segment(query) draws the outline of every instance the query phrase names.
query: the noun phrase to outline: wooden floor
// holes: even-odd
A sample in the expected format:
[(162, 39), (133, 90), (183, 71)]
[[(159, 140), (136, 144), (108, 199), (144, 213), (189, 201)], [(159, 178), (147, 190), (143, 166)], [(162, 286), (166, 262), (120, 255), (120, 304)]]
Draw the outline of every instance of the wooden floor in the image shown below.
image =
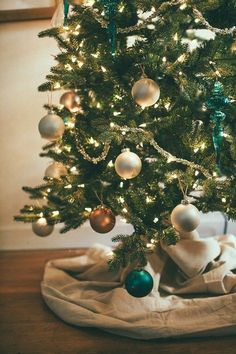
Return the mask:
[(55, 353), (62, 354), (140, 354), (217, 354), (236, 354), (236, 337), (186, 339), (182, 340), (161, 340), (149, 341), (133, 340), (109, 334), (96, 329), (78, 328), (65, 324), (52, 313), (45, 305), (40, 294), (40, 282), (42, 278), (44, 265), (47, 260), (62, 257), (72, 256), (84, 251), (67, 250), (54, 251), (22, 251), (0, 252), (0, 346), (0, 354), (36, 354), (40, 353), (49, 354)]

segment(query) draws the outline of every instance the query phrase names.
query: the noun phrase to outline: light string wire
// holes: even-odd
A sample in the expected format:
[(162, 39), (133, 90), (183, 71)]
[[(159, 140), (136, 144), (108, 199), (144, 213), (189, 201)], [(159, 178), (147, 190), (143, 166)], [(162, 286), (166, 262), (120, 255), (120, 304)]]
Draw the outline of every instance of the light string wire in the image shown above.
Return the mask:
[[(147, 25), (155, 18), (162, 14), (168, 7), (185, 4), (187, 5), (187, 1), (185, 0), (173, 0), (168, 2), (164, 2), (160, 7), (144, 20), (138, 24), (124, 28), (117, 28), (117, 32), (120, 33), (127, 33), (135, 31), (141, 29), (146, 28)], [(236, 26), (234, 26), (230, 28), (226, 28), (222, 29), (211, 26), (200, 11), (195, 7), (193, 7), (193, 14), (195, 18), (199, 20), (206, 28), (217, 34), (226, 35), (233, 35), (236, 31)], [(96, 20), (99, 22), (102, 28), (107, 28), (108, 24), (108, 22), (101, 16), (91, 7), (86, 7), (85, 11), (86, 10), (91, 12)]]
[[(212, 178), (212, 176), (209, 171), (202, 166), (193, 162), (175, 156), (168, 152), (158, 145), (156, 141), (152, 138), (150, 140), (150, 137), (148, 133), (148, 141), (151, 146), (161, 155), (166, 158), (168, 163), (173, 162), (181, 163), (182, 164), (190, 167), (194, 169), (198, 170), (207, 178)], [(84, 159), (95, 164), (96, 164), (101, 161), (106, 159), (107, 156), (110, 148), (110, 143), (106, 142), (104, 145), (104, 148), (100, 156), (99, 156), (95, 158), (88, 155), (88, 154), (78, 141), (76, 136), (76, 142), (77, 142), (76, 146), (78, 150), (82, 155)], [(113, 130), (124, 132), (140, 133), (144, 136), (145, 134), (147, 137), (147, 132), (144, 130), (140, 128), (131, 128), (127, 126), (123, 126), (121, 127), (118, 125), (114, 124), (112, 127)]]

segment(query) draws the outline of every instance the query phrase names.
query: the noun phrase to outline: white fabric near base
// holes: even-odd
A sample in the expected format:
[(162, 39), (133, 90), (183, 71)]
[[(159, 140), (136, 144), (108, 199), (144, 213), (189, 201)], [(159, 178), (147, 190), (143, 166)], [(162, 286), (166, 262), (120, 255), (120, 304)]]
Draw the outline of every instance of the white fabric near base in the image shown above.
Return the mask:
[(123, 287), (124, 278), (131, 268), (124, 269), (119, 272), (112, 272), (108, 270), (107, 261), (111, 254), (111, 249), (97, 244), (83, 256), (54, 260), (47, 263), (41, 287), (43, 296), (48, 306), (62, 319), (66, 322), (74, 325), (86, 327), (96, 327), (114, 333), (132, 338), (145, 339), (179, 336), (198, 336), (228, 334), (236, 334), (236, 274), (232, 271), (236, 270), (236, 237), (230, 235), (200, 240), (182, 240), (175, 246), (162, 246), (157, 249), (156, 253), (149, 256), (148, 263), (145, 269), (150, 272), (154, 279), (154, 287), (151, 293), (143, 298), (135, 298), (129, 295)]

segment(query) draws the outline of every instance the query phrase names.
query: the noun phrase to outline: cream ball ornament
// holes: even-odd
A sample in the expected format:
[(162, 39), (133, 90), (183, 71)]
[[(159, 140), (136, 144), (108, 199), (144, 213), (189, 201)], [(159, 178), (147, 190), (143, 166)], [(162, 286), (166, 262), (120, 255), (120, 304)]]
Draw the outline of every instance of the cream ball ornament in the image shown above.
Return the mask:
[(158, 100), (160, 96), (160, 88), (158, 84), (153, 80), (148, 78), (142, 78), (133, 85), (131, 93), (133, 98), (137, 104), (143, 107), (148, 107), (154, 105)]
[(49, 225), (47, 222), (46, 218), (42, 217), (36, 221), (32, 223), (32, 229), (34, 233), (38, 236), (43, 237), (49, 236), (53, 231), (54, 227), (53, 225)]
[(60, 179), (62, 177), (67, 175), (67, 170), (65, 166), (62, 163), (58, 162), (53, 162), (46, 168), (45, 173), (45, 177), (56, 179)]
[(184, 200), (178, 205), (174, 208), (171, 214), (171, 222), (173, 226), (177, 231), (182, 232), (190, 232), (196, 229), (200, 223), (200, 213), (198, 209), (187, 201)]
[(63, 119), (59, 116), (51, 112), (48, 113), (48, 114), (41, 119), (38, 125), (38, 129), (41, 136), (41, 137), (50, 141), (54, 141), (60, 139), (64, 133), (65, 127)]
[(117, 174), (121, 177), (125, 179), (130, 179), (134, 178), (139, 175), (140, 172), (142, 167), (142, 163), (141, 160), (138, 155), (132, 152), (127, 148), (128, 149), (123, 149), (120, 155), (116, 158), (115, 163), (115, 170)]

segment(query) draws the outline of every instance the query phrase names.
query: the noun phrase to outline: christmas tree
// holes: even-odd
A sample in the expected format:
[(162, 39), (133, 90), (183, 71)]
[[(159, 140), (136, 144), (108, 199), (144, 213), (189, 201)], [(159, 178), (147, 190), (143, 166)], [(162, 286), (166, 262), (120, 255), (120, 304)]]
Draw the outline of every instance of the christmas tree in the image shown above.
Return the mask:
[(134, 231), (132, 235), (117, 235), (114, 239), (118, 244), (110, 261), (111, 268), (120, 268), (132, 262), (136, 271), (145, 266), (147, 254), (153, 251), (160, 241), (170, 244), (175, 244), (183, 232), (192, 232), (199, 223), (199, 212), (222, 211), (231, 219), (236, 219), (236, 134), (234, 94), (235, 87), (236, 31), (235, 25), (236, 4), (234, 0), (189, 1), (185, 0), (159, 1), (155, 0), (72, 0), (63, 2), (63, 22), (57, 20), (56, 26), (40, 33), (39, 37), (54, 37), (61, 51), (55, 58), (56, 64), (38, 91), (63, 90), (60, 102), (46, 104), (47, 115), (39, 121), (39, 133), (48, 141), (40, 155), (55, 161), (47, 168), (43, 183), (35, 188), (23, 187), (31, 199), (48, 201), (40, 206), (36, 203), (24, 206), (16, 220), (32, 223), (34, 232), (40, 236), (47, 236), (52, 232), (54, 224), (63, 223), (62, 233), (77, 228), (89, 219), (92, 228), (99, 233), (107, 233), (115, 226), (116, 216), (121, 216), (124, 221), (133, 225)]

